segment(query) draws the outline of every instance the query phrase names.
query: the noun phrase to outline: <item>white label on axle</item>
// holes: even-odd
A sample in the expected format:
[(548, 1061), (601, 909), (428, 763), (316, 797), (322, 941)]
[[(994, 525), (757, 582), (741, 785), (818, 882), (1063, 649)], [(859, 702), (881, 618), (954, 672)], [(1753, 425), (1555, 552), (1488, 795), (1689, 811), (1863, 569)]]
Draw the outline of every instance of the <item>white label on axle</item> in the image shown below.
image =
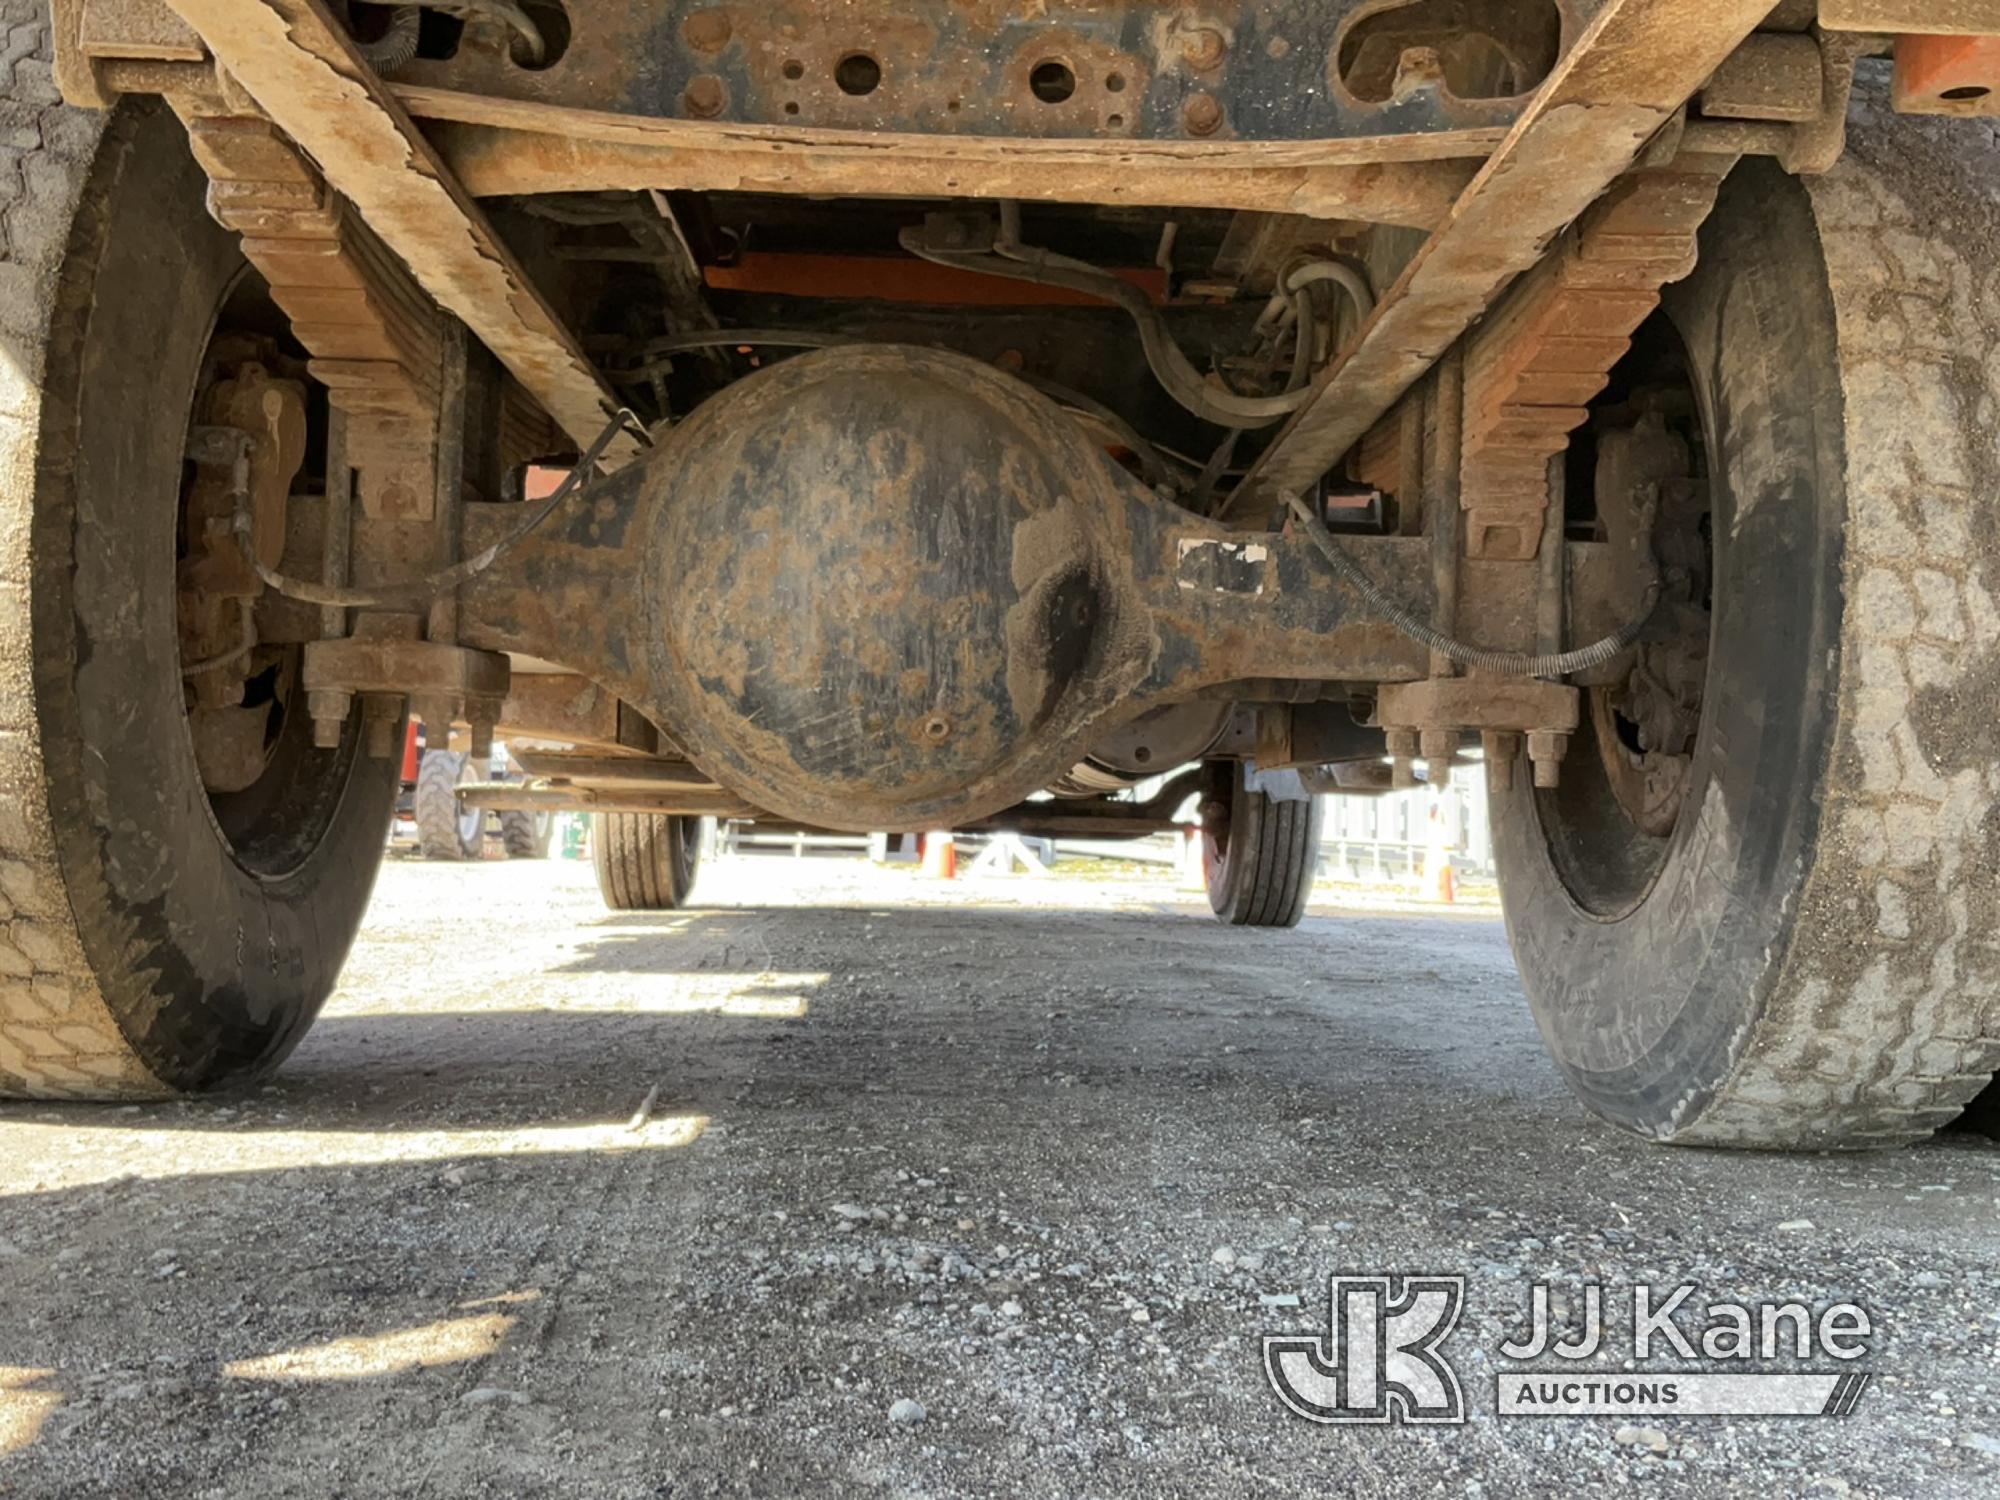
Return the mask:
[(1270, 555), (1267, 545), (1250, 542), (1234, 542), (1208, 538), (1181, 538), (1178, 543), (1177, 582), (1180, 589), (1194, 591), (1212, 591), (1230, 594), (1262, 594), (1265, 588), (1265, 565)]

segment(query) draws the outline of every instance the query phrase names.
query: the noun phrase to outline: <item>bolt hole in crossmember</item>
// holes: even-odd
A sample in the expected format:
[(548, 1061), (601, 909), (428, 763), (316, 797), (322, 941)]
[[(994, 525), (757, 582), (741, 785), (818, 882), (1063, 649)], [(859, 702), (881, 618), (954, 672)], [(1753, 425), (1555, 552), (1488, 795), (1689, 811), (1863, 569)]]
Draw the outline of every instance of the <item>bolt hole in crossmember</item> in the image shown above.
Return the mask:
[(347, 24), (373, 67), (395, 82), (529, 103), (651, 116), (803, 123), (841, 128), (1056, 137), (1106, 133), (1168, 140), (1225, 133), (1239, 140), (1301, 141), (1506, 126), (1595, 10), (1600, 0), (1528, 0), (1476, 5), (1463, 0), (1341, 0), (1313, 7), (1286, 0), (1251, 0), (1223, 9), (1068, 4), (970, 7), (941, 0), (915, 0), (880, 16), (837, 0), (781, 0), (766, 7), (684, 0), (655, 7), (559, 4), (551, 0), (424, 0), (414, 6), (349, 5)]

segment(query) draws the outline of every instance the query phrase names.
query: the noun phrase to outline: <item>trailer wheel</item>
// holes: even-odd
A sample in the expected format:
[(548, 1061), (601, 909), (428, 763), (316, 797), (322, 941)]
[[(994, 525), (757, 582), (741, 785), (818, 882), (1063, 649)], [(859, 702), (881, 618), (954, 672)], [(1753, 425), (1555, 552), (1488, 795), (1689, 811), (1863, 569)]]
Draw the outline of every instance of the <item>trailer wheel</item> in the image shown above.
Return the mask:
[(1243, 769), (1224, 762), (1212, 768), (1211, 790), (1203, 804), (1202, 845), (1204, 883), (1214, 915), (1229, 925), (1275, 928), (1294, 928), (1303, 918), (1317, 866), (1323, 817), (1321, 799), (1281, 800), (1247, 786)]
[[(276, 1065), (302, 1037), (333, 984), (360, 922), (380, 860), (399, 764), (368, 753), (358, 713), (335, 750), (316, 750), (298, 676), (298, 647), (253, 647), (218, 706), (185, 667), (188, 606), (216, 597), (182, 581), (193, 547), (181, 514), (194, 485), (184, 460), (198, 396), (211, 396), (226, 336), (276, 345), (283, 325), (231, 236), (205, 214), (206, 182), (173, 115), (154, 101), (127, 101), (105, 117), (62, 107), (49, 80), (46, 7), (3, 0), (9, 33), (42, 37), (39, 59), (10, 66), (4, 89), (18, 161), (0, 249), (0, 361), (7, 371), (0, 448), (0, 1092), (34, 1097), (147, 1098), (252, 1079)], [(227, 732), (195, 736), (195, 712)]]
[(1603, 450), (1627, 426), (1666, 456), (1642, 486), (1659, 505), (1653, 550), (1667, 569), (1669, 604), (1624, 682), (1592, 692), (1591, 726), (1570, 749), (1557, 790), (1534, 791), (1523, 774), (1493, 800), (1494, 831), (1506, 917), (1532, 1010), (1560, 1070), (1587, 1104), (1622, 1127), (1666, 1141), (1741, 1147), (1864, 1147), (1915, 1140), (1956, 1115), (2000, 1063), (2000, 982), (1990, 951), (2000, 920), (2000, 716), (1994, 713), (2000, 602), (2000, 530), (1986, 513), (2000, 468), (1990, 435), (2000, 377), (2000, 290), (1987, 255), (2000, 214), (1934, 186), (1994, 172), (1952, 157), (1928, 131), (1866, 106), (1854, 121), (1855, 158), (1809, 187), (1763, 162), (1746, 163), (1725, 186), (1691, 277), (1674, 287), (1615, 378), (1588, 442)]
[(591, 837), (592, 855), (599, 888), (606, 906), (614, 910), (671, 910), (683, 906), (689, 897), (700, 860), (704, 820), (698, 817), (640, 813), (593, 813)]
[(485, 782), (487, 778), (485, 763), (468, 753), (428, 748), (423, 753), (413, 795), (413, 813), (421, 856), (428, 859), (454, 861), (478, 859), (483, 856), (486, 814), (482, 809), (462, 804), (455, 791), (459, 786)]
[(517, 809), (500, 814), (500, 827), (505, 853), (509, 859), (544, 859), (549, 855), (555, 823), (555, 814)]

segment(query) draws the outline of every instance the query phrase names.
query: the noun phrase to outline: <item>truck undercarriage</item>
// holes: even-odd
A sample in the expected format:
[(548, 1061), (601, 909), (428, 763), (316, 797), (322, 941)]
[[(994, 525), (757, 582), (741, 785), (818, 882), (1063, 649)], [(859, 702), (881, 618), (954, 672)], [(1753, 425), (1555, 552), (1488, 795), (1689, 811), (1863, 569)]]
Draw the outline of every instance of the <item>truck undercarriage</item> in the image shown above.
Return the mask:
[[(1305, 905), (1319, 794), (1410, 787), (1477, 749), (1492, 785), (1510, 924), (1536, 1016), (1570, 1082), (1612, 1120), (1667, 1140), (1833, 1146), (1911, 1139), (1957, 1111), (2000, 1062), (1993, 982), (1975, 960), (1998, 904), (1987, 813), (1999, 784), (1983, 523), (1934, 517), (1993, 478), (1992, 383), (1937, 309), (1883, 316), (1870, 299), (1931, 295), (1851, 251), (1850, 132), (1945, 150), (1951, 117), (2000, 111), (2000, 5), (1860, 0), (1247, 0), (1241, 4), (457, 0), (400, 7), (298, 0), (54, 0), (52, 69), (66, 107), (16, 88), (45, 148), (23, 180), (58, 229), (14, 258), (35, 309), (18, 499), (23, 669), (17, 827), (0, 840), (54, 936), (15, 940), (18, 997), (0, 1006), (0, 1084), (29, 1093), (125, 1094), (210, 1086), (276, 1064), (329, 989), (366, 892), (368, 825), (412, 717), (484, 757), (495, 733), (572, 747), (522, 753), (528, 785), (464, 788), (467, 806), (590, 809), (636, 863), (617, 904), (685, 898), (687, 819), (724, 814), (783, 827), (1145, 835), (1198, 797), (1216, 913), (1247, 925), (1291, 925)], [(1965, 180), (1943, 223), (1975, 268), (1924, 273), (1969, 304), (1992, 187)], [(160, 759), (107, 792), (100, 747), (137, 740)]]

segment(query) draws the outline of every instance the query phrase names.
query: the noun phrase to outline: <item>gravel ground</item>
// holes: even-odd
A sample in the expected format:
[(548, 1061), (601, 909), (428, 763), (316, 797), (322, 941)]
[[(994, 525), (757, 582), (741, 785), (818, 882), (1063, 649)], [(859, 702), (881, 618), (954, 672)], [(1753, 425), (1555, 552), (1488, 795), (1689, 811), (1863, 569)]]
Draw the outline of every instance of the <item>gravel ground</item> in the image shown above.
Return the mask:
[[(1634, 1485), (1657, 1493), (1931, 1496), (2000, 1492), (1997, 1149), (1969, 1133), (1893, 1156), (1788, 1158), (1671, 1152), (1613, 1134), (1574, 1105), (1543, 1058), (1492, 912), (1319, 911), (1296, 934), (1226, 931), (1163, 879), (923, 882), (908, 872), (766, 856), (717, 862), (685, 914), (609, 916), (578, 863), (424, 866), (392, 859), (338, 996), (276, 1083), (242, 1097), (134, 1109), (0, 1105), (0, 1493), (230, 1496), (880, 1494), (1170, 1495), (1292, 1493), (1511, 1495)], [(1495, 1420), (1492, 1363), (1533, 1282), (1700, 1283), (1706, 1295), (1862, 1301), (1878, 1318), (1870, 1389), (1848, 1419)], [(1467, 1314), (1450, 1343), (1472, 1410), (1462, 1427), (1330, 1428), (1286, 1414), (1261, 1375), (1260, 1334), (1323, 1327), (1331, 1271), (1444, 1271), (1468, 1276)]]

